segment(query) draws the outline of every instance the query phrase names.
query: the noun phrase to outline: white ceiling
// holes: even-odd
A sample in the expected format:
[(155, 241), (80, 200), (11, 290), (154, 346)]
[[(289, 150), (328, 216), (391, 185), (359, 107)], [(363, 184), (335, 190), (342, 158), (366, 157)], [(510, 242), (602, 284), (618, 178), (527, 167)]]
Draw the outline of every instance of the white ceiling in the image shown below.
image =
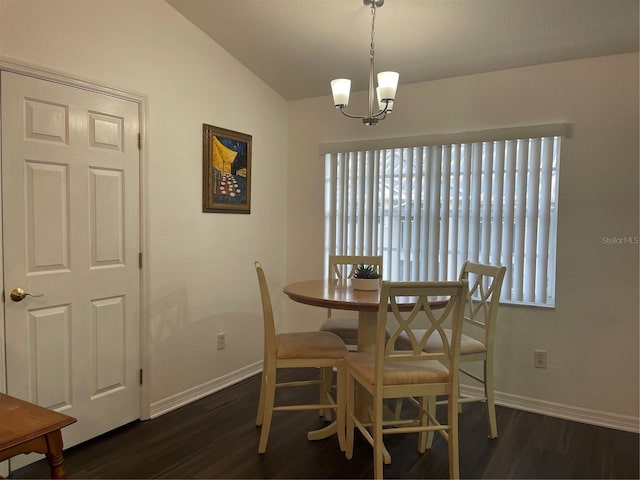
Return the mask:
[[(401, 84), (566, 60), (639, 51), (639, 0), (386, 0), (376, 15), (376, 71), (390, 70), (399, 71)], [(330, 94), (329, 80), (341, 77), (352, 79), (352, 90), (366, 90), (368, 85), (368, 61), (371, 21), (371, 11), (361, 0), (166, 0), (175, 8), (287, 100), (326, 95)]]

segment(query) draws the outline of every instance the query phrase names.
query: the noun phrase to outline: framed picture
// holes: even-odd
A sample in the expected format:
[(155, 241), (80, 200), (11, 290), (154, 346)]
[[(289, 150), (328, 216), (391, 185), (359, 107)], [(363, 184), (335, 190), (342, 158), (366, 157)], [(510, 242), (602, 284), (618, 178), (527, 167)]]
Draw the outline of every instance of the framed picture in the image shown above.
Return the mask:
[(250, 213), (252, 136), (218, 127), (203, 124), (203, 212), (224, 213)]

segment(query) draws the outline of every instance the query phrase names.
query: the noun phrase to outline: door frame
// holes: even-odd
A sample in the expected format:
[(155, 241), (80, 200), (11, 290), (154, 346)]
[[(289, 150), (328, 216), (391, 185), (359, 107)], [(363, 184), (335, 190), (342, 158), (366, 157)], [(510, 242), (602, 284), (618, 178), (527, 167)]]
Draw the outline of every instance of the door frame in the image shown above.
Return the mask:
[[(0, 71), (6, 71), (97, 93), (111, 96), (133, 102), (138, 105), (139, 122), (139, 130), (141, 137), (139, 153), (140, 162), (139, 167), (139, 212), (140, 252), (142, 256), (142, 264), (140, 281), (140, 366), (148, 380), (150, 369), (150, 356), (148, 310), (149, 261), (148, 254), (149, 229), (148, 200), (148, 153), (147, 114), (148, 100), (145, 94), (120, 89), (40, 66), (24, 63), (15, 59), (0, 56)], [(0, 392), (7, 393), (5, 351), (5, 323), (4, 306), (0, 310)], [(150, 381), (142, 382), (140, 398), (140, 419), (145, 420), (149, 419), (151, 407), (150, 396)], [(0, 266), (3, 266), (2, 224), (0, 220)], [(0, 290), (5, 293), (4, 278), (0, 271)], [(0, 212), (2, 212), (2, 190), (0, 182)]]

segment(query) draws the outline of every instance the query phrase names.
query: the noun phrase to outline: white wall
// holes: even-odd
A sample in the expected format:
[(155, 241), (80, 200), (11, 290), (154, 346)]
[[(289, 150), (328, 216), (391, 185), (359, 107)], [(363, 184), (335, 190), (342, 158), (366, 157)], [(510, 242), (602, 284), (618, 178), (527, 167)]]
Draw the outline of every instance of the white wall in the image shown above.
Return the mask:
[[(496, 388), (506, 400), (555, 409), (595, 415), (611, 423), (638, 424), (639, 318), (638, 245), (603, 245), (602, 237), (638, 237), (639, 199), (638, 54), (628, 54), (503, 71), (400, 86), (393, 114), (375, 127), (364, 127), (359, 121), (344, 118), (334, 110), (330, 96), (297, 101), (290, 104), (289, 157), (287, 280), (294, 281), (323, 275), (323, 160), (319, 154), (319, 144), (370, 138), (449, 133), (566, 121), (575, 125), (575, 137), (563, 141), (560, 174), (557, 280), (557, 306), (553, 310), (525, 307), (503, 306), (497, 327)], [(322, 320), (322, 310), (289, 302), (287, 310), (290, 328), (316, 328)], [(533, 349), (548, 351), (548, 369), (533, 368)], [(365, 91), (354, 95), (349, 109), (364, 112)]]
[[(288, 106), (281, 98), (161, 0), (24, 1), (0, 0), (0, 55), (148, 96), (149, 224), (149, 328), (151, 403), (160, 404), (225, 378), (261, 359), (262, 326), (253, 259), (261, 259), (268, 273), (276, 313), (287, 313), (286, 329), (316, 328), (324, 317), (321, 309), (293, 304), (281, 294), (285, 282), (323, 275), (323, 163), (317, 151), (322, 142), (464, 131), (553, 122), (575, 123), (575, 137), (564, 142), (561, 170), (557, 308), (553, 310), (503, 307), (498, 328), (497, 389), (507, 394), (618, 415), (624, 420), (638, 418), (638, 246), (602, 244), (602, 237), (638, 236), (638, 54), (562, 63), (401, 86), (393, 115), (375, 128), (366, 128), (335, 113), (329, 96), (293, 102)], [(201, 136), (202, 122), (254, 135), (252, 210), (250, 215), (201, 214)], [(533, 348), (548, 350), (548, 370), (533, 370)], [(227, 334), (227, 349), (217, 352), (214, 339), (220, 330)]]
[[(262, 360), (262, 320), (253, 259), (261, 259), (272, 281), (282, 283), (285, 273), (286, 178), (287, 106), (285, 101), (162, 0), (22, 1), (0, 0), (0, 55), (148, 96), (148, 120), (149, 250), (145, 255), (149, 266), (149, 300), (148, 327), (150, 368), (145, 377), (151, 384), (150, 401), (156, 405), (202, 385), (210, 384)], [(203, 122), (253, 135), (253, 174), (251, 215), (202, 213), (202, 127)], [(216, 334), (226, 332), (226, 350), (216, 350)]]

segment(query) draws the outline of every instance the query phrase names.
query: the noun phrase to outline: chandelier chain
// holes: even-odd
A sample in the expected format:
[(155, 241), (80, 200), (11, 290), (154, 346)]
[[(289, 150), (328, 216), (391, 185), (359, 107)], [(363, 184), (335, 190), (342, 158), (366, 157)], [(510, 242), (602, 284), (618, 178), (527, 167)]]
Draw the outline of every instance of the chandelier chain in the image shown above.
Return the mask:
[(371, 29), (370, 52), (370, 57), (373, 58), (375, 54), (375, 26), (376, 12), (376, 8), (375, 3), (372, 3), (371, 10)]
[(374, 105), (375, 99), (375, 90), (374, 88), (375, 82), (374, 78), (375, 74), (375, 30), (376, 8), (376, 3), (372, 1), (371, 8), (371, 29), (370, 52), (370, 61), (369, 84), (369, 96), (368, 100), (369, 108), (369, 117), (373, 117), (374, 110), (377, 110)]

